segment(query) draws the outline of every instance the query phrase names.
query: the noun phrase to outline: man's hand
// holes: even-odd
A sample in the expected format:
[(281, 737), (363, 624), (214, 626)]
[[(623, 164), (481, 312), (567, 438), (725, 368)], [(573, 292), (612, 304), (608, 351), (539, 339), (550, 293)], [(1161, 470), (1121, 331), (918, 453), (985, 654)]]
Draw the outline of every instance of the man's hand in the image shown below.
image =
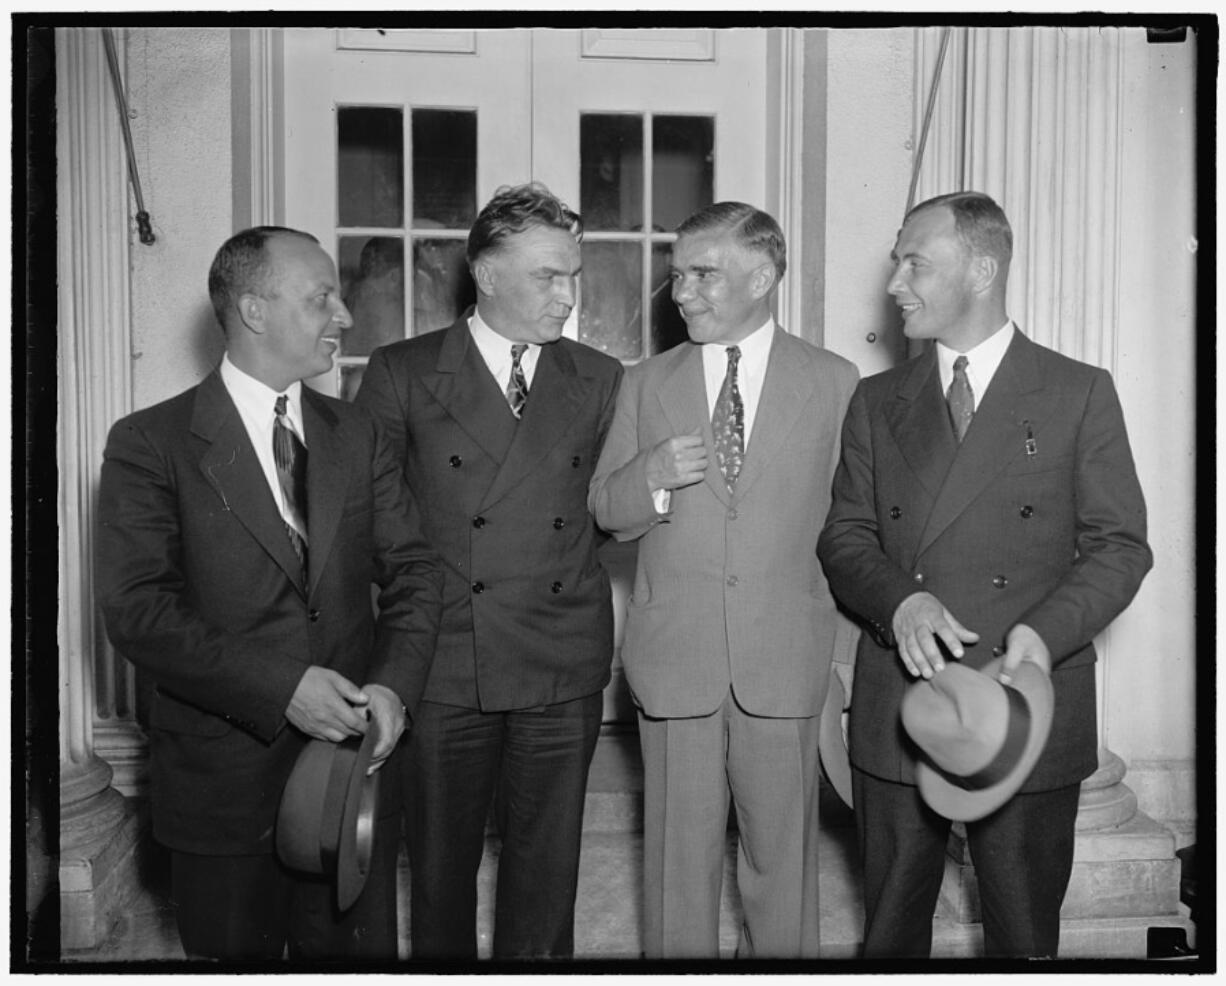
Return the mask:
[(1025, 624), (1016, 624), (1006, 636), (1006, 648), (998, 678), (1003, 684), (1009, 684), (1022, 661), (1029, 660), (1039, 666), (1047, 675), (1051, 675), (1051, 658), (1049, 650), (1038, 633)]
[(671, 490), (685, 487), (702, 481), (708, 464), (708, 456), (702, 436), (702, 429), (698, 428), (693, 432), (663, 440), (652, 449), (646, 461), (646, 476), (650, 491)]
[(312, 738), (338, 742), (349, 736), (364, 734), (367, 727), (365, 708), (370, 700), (368, 695), (342, 675), (330, 669), (312, 665), (306, 670), (293, 695), (285, 714), (290, 723)]
[(945, 663), (936, 638), (940, 639), (956, 659), (964, 655), (963, 645), (977, 642), (980, 635), (967, 629), (931, 593), (919, 592), (906, 597), (897, 607), (892, 620), (892, 627), (901, 659), (910, 675), (930, 679), (934, 673), (943, 669)]
[(371, 763), (367, 771), (368, 776), (381, 767), (393, 750), (404, 731), (406, 719), (404, 706), (399, 697), (391, 688), (380, 684), (368, 684), (361, 689), (369, 696), (369, 710), (380, 731), (378, 741), (373, 751)]

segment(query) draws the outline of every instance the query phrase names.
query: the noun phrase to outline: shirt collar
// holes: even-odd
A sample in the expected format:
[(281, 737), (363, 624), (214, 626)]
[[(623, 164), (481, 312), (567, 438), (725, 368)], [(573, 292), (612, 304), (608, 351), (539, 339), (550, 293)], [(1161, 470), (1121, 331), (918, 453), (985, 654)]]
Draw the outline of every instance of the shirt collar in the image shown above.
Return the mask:
[[(238, 367), (230, 360), (227, 352), (223, 357), (219, 370), (223, 382), (239, 410), (252, 420), (271, 423), (274, 416), (276, 399), (280, 394)], [(301, 405), (301, 381), (294, 381), (284, 392), (288, 399), (288, 416), (301, 437), (303, 433)]]
[[(511, 352), (512, 341), (501, 335), (484, 322), (476, 308), (469, 320), (469, 328), (473, 339), (491, 372), (497, 377), (503, 369), (508, 373), (512, 359)], [(533, 361), (540, 348), (538, 344), (526, 343), (527, 349), (523, 358), (524, 363)]]
[(968, 370), (981, 380), (990, 380), (1001, 362), (1013, 336), (1013, 324), (1010, 319), (999, 329), (986, 339), (962, 354), (938, 341), (936, 348), (943, 380), (952, 379), (954, 362), (958, 355), (966, 355), (968, 364)]
[(704, 349), (720, 353), (733, 345), (737, 346), (741, 352), (741, 360), (754, 364), (764, 362), (769, 353), (771, 342), (773, 338), (774, 322), (773, 317), (768, 316), (765, 322), (743, 339), (736, 343), (715, 342), (704, 345)]

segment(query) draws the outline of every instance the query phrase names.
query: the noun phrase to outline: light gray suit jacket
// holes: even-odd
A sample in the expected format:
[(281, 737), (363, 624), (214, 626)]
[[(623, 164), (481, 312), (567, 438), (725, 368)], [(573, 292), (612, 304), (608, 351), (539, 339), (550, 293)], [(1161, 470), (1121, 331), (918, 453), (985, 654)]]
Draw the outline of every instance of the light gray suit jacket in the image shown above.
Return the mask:
[(736, 490), (730, 495), (712, 453), (704, 481), (672, 492), (669, 513), (657, 514), (646, 478), (646, 458), (659, 441), (701, 428), (709, 453), (713, 447), (700, 346), (688, 342), (630, 369), (623, 380), (612, 425), (590, 486), (589, 503), (598, 523), (620, 540), (639, 539), (637, 570), (628, 607), (623, 659), (632, 695), (641, 708), (652, 717), (688, 717), (714, 713), (731, 688), (742, 707), (750, 714), (779, 717), (817, 716), (824, 701), (836, 629), (836, 610), (814, 549), (829, 505), (832, 474), (838, 461), (840, 425), (859, 376), (853, 364), (776, 328), (759, 405)]

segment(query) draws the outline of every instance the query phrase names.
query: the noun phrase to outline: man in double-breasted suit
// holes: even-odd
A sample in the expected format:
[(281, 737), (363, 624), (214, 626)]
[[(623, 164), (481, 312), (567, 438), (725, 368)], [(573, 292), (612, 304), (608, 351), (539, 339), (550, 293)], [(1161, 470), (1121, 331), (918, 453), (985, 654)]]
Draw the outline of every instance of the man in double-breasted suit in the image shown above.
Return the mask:
[(540, 185), (503, 188), (482, 210), (469, 234), (467, 252), (478, 304), (449, 328), (385, 347), (371, 357), (358, 398), (386, 426), (423, 512), (427, 536), (445, 561), (444, 611), (438, 649), (408, 748), (408, 840), (412, 886), (412, 956), (476, 958), (476, 880), (491, 801), (503, 842), (498, 865), (493, 953), (496, 958), (567, 957), (573, 953), (573, 918), (586, 779), (601, 720), (603, 687), (609, 682), (613, 635), (610, 582), (597, 557), (598, 535), (586, 506), (587, 484), (611, 420), (621, 364), (560, 334), (576, 300), (581, 220)]
[[(286, 870), (273, 855), (274, 821), (285, 782), (308, 737), (335, 741), (380, 728), (374, 759), (380, 766), (396, 744), (425, 681), (437, 633), (441, 592), (441, 566), (422, 538), (417, 514), (390, 448), (367, 413), (304, 388), (300, 380), (328, 370), (349, 315), (339, 297), (333, 263), (311, 235), (274, 226), (240, 232), (219, 249), (208, 286), (227, 344), (220, 368), (187, 392), (118, 421), (110, 433), (102, 467), (98, 540), (98, 592), (110, 639), (155, 685), (150, 713), (154, 837), (172, 850), (172, 888), (183, 947), (189, 958), (278, 959), (288, 942), (291, 957), (396, 957), (395, 895), (396, 810), (376, 834), (367, 887), (346, 915), (335, 914), (329, 882)], [(377, 621), (372, 614), (371, 584), (379, 586)]]
[(1058, 946), (1059, 912), (1071, 871), (1079, 783), (1096, 769), (1094, 637), (1130, 602), (1152, 561), (1145, 539), (1145, 507), (1110, 374), (1030, 342), (1005, 314), (1005, 287), (1012, 250), (1012, 232), (1000, 207), (981, 193), (965, 192), (931, 199), (910, 211), (898, 236), (889, 291), (901, 307), (907, 338), (937, 341), (926, 353), (861, 383), (848, 411), (832, 506), (818, 549), (836, 597), (865, 622), (856, 662), (849, 728), (855, 806), (865, 870), (865, 956), (928, 956), (950, 822), (923, 804), (914, 785), (917, 752), (898, 721), (903, 694), (917, 677), (932, 678), (953, 658), (977, 669), (1003, 654), (1003, 681), (1025, 660), (1049, 673), (1055, 696), (1054, 718), (1047, 746), (1021, 792), (982, 820), (966, 823), (980, 893), (987, 955), (1053, 956)]
[(679, 227), (671, 261), (672, 295), (686, 321), (691, 340), (628, 371), (608, 440), (591, 485), (590, 502), (600, 525), (622, 540), (638, 539), (637, 569), (628, 610), (622, 660), (638, 710), (644, 763), (644, 947), (648, 958), (718, 957), (719, 907), (729, 798), (735, 806), (741, 847), (737, 875), (745, 916), (738, 955), (764, 957), (815, 956), (818, 948), (817, 847), (818, 724), (834, 648), (837, 612), (814, 552), (838, 455), (839, 426), (858, 375), (850, 363), (782, 331), (770, 314), (770, 300), (786, 267), (785, 240), (773, 218), (744, 203), (721, 202), (699, 211)]

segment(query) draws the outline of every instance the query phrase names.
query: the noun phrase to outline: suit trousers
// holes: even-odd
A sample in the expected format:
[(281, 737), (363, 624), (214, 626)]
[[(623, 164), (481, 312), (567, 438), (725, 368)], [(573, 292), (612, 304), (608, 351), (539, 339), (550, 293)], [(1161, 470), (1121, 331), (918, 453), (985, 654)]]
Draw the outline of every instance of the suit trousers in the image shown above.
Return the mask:
[(486, 824), (493, 804), (495, 824), (502, 841), (497, 873), (493, 951), (494, 958), (564, 958), (572, 956), (580, 842), (587, 778), (602, 716), (602, 695), (598, 692), (580, 699), (521, 711), (487, 712), (423, 701), (414, 715), (406, 766), (406, 825), (411, 877), (411, 933), (413, 958), (477, 958), (477, 875), (484, 849)]
[(819, 717), (773, 718), (749, 715), (740, 708), (730, 691), (721, 708), (710, 716), (659, 720), (640, 713), (639, 722), (644, 768), (644, 949), (647, 958), (718, 958), (720, 905), (730, 799), (735, 808), (739, 842), (736, 876), (745, 914), (736, 955), (743, 958), (793, 958), (818, 956), (818, 756)]
[[(1055, 957), (1058, 945), (1060, 909), (1071, 873), (1080, 784), (1074, 784), (1044, 792), (1016, 795), (990, 816), (965, 824), (980, 895), (986, 957)], [(864, 958), (929, 957), (931, 950), (933, 917), (944, 872), (946, 850), (951, 822), (929, 809), (914, 786), (885, 781), (853, 767), (853, 792), (864, 873), (865, 911)]]
[(399, 813), (379, 818), (366, 885), (355, 903), (343, 913), (336, 908), (334, 883), (326, 877), (296, 872), (285, 867), (273, 853), (235, 856), (214, 856), (172, 851), (172, 894), (181, 941), (186, 957), (235, 961), (280, 960), (288, 950), (289, 959), (355, 959), (361, 961), (394, 961), (397, 957), (396, 860), (399, 844)]

